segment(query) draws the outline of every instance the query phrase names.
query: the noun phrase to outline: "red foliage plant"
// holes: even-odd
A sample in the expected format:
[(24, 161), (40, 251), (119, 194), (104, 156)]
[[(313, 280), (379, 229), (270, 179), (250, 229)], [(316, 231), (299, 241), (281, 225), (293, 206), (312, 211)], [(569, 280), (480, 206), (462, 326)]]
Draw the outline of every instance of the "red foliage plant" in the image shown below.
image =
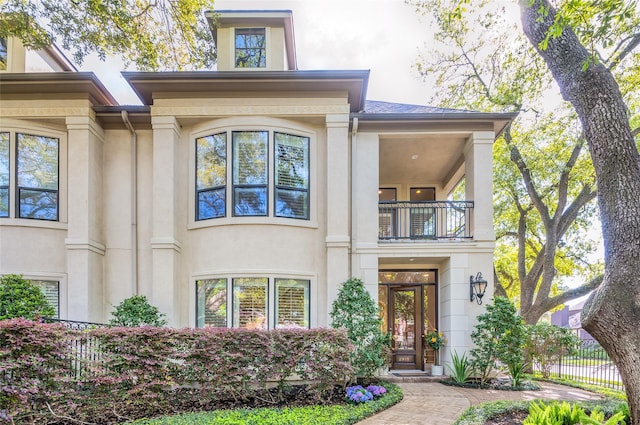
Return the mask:
[[(18, 319), (0, 322), (0, 422), (31, 423), (68, 423), (69, 418), (86, 422), (115, 423), (130, 419), (159, 414), (179, 412), (195, 405), (203, 408), (225, 400), (235, 401), (263, 395), (266, 388), (275, 386), (282, 391), (292, 378), (306, 382), (308, 393), (321, 401), (336, 385), (346, 385), (355, 374), (348, 360), (352, 345), (343, 332), (332, 329), (295, 329), (257, 330), (216, 328), (194, 329), (175, 329), (163, 327), (121, 327), (81, 331), (68, 329), (60, 325), (44, 324)], [(277, 400), (279, 392), (267, 394)]]

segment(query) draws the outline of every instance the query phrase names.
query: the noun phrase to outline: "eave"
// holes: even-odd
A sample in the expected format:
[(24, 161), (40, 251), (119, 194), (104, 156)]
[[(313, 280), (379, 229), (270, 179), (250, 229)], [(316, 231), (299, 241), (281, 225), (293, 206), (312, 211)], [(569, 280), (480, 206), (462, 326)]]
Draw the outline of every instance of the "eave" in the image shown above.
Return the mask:
[(428, 113), (352, 113), (350, 118), (358, 120), (358, 129), (373, 131), (420, 131), (438, 128), (443, 125), (449, 128), (454, 124), (461, 128), (478, 129), (488, 128), (494, 131), (497, 137), (504, 131), (507, 126), (517, 117), (518, 113), (490, 113), (462, 111), (458, 112)]
[(315, 92), (320, 97), (324, 97), (329, 92), (345, 92), (352, 112), (362, 111), (364, 105), (369, 75), (369, 70), (327, 71), (271, 71), (249, 72), (225, 71), (163, 72), (122, 72), (124, 77), (144, 104), (152, 106), (154, 97), (165, 96), (174, 93), (193, 97), (216, 96), (233, 93), (249, 93), (255, 97), (261, 94), (271, 95), (283, 92)]
[(0, 73), (0, 96), (5, 97), (38, 99), (43, 97), (64, 99), (77, 98), (87, 98), (94, 105), (118, 105), (117, 101), (95, 75), (89, 72), (46, 72), (42, 73)]

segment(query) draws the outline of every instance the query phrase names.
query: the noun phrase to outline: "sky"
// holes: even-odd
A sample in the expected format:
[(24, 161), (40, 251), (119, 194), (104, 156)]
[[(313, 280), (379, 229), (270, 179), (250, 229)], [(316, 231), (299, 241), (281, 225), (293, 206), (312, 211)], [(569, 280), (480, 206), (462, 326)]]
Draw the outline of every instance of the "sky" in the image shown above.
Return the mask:
[[(214, 7), (219, 10), (268, 9), (285, 9), (293, 11), (296, 48), (298, 68), (302, 70), (371, 70), (367, 95), (367, 99), (414, 104), (428, 104), (433, 89), (433, 83), (423, 82), (414, 66), (421, 51), (432, 37), (427, 20), (415, 12), (415, 8), (406, 4), (403, 0), (217, 0)], [(87, 59), (79, 70), (94, 72), (121, 104), (139, 104), (140, 102), (120, 75), (124, 65), (118, 60), (110, 57), (105, 63), (95, 59)]]

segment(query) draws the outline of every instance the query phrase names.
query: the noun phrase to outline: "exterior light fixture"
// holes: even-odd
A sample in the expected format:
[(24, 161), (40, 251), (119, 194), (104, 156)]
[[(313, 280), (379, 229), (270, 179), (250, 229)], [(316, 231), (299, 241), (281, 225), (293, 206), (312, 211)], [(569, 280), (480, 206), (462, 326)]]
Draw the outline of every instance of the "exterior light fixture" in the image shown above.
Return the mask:
[(478, 272), (476, 276), (470, 276), (470, 299), (471, 303), (475, 299), (478, 305), (482, 305), (482, 298), (485, 293), (487, 285), (487, 281), (483, 277), (481, 272)]

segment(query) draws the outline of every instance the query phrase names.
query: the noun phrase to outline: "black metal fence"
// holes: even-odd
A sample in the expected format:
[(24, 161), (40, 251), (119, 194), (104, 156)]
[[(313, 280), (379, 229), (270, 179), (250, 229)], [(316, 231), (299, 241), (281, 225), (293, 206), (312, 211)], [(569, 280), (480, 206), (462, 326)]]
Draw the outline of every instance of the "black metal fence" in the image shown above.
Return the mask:
[(439, 201), (407, 202), (379, 202), (379, 240), (428, 240), (451, 239), (467, 239), (472, 237), (472, 227), (471, 223), (474, 204), (472, 201)]
[(606, 352), (596, 340), (584, 340), (576, 354), (561, 357), (557, 364), (551, 366), (551, 376), (610, 388), (624, 391), (624, 387), (619, 372), (615, 364), (611, 360)]
[[(105, 373), (102, 358), (102, 352), (97, 338), (83, 332), (78, 334), (75, 338), (69, 340), (69, 356), (71, 375), (70, 377), (80, 382), (89, 374), (101, 374)], [(111, 325), (98, 323), (86, 322), (48, 318), (43, 318), (41, 322), (48, 323), (58, 323), (70, 329), (83, 331), (91, 329), (112, 327)]]

